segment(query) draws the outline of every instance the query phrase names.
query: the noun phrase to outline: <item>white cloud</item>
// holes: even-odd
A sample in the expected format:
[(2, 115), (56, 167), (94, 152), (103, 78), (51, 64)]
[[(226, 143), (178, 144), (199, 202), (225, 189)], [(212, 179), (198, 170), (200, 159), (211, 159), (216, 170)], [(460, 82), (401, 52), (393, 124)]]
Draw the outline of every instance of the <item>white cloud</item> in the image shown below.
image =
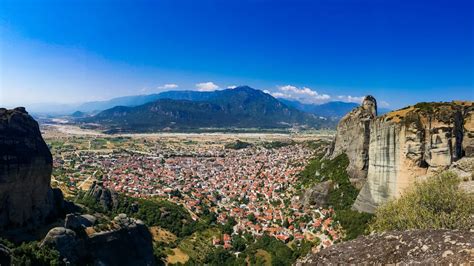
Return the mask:
[(320, 94), (316, 91), (310, 88), (306, 87), (299, 88), (295, 86), (289, 85), (281, 86), (277, 87), (279, 92), (272, 93), (273, 96), (279, 98), (286, 98), (300, 100), (298, 101), (309, 103), (320, 103), (325, 102), (331, 99), (331, 96), (327, 94)]
[(228, 89), (234, 89), (238, 87), (235, 85), (230, 85), (232, 86), (227, 86)]
[(337, 96), (337, 98), (342, 101), (347, 102), (359, 103), (359, 104), (363, 102), (364, 96), (357, 96), (345, 95), (344, 95)]
[(168, 84), (165, 84), (161, 86), (158, 87), (158, 89), (174, 89), (180, 87), (176, 84), (172, 83)]
[(218, 89), (220, 87), (212, 82), (204, 82), (202, 83), (197, 83), (196, 85), (196, 89), (197, 87), (198, 91), (213, 91)]
[(379, 105), (382, 107), (388, 107), (391, 105), (387, 102), (382, 100), (383, 101), (380, 101)]
[(289, 95), (284, 93), (278, 92), (274, 92), (276, 93), (271, 93), (272, 96), (278, 98), (293, 98)]

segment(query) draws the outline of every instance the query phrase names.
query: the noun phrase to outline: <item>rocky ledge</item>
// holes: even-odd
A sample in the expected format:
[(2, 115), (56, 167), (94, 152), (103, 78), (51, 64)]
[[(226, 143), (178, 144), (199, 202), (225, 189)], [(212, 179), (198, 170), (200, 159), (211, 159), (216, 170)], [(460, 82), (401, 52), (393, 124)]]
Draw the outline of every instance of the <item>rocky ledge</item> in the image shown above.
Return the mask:
[(94, 265), (155, 265), (155, 261), (153, 253), (152, 237), (148, 229), (142, 221), (127, 217), (125, 214), (119, 214), (106, 226), (102, 230), (92, 227), (97, 219), (90, 215), (76, 215), (70, 214), (65, 224), (66, 227), (57, 227), (50, 230), (42, 242), (41, 246), (49, 246), (58, 250), (62, 258), (68, 263), (80, 265), (86, 263)]
[(460, 265), (472, 265), (474, 262), (474, 232), (464, 231), (434, 230), (415, 230), (399, 232), (395, 231), (367, 236), (357, 238), (357, 239), (332, 246), (315, 254), (311, 254), (298, 261), (295, 265), (310, 265), (353, 264), (398, 264), (404, 265), (409, 264), (438, 264), (445, 265), (449, 264)]

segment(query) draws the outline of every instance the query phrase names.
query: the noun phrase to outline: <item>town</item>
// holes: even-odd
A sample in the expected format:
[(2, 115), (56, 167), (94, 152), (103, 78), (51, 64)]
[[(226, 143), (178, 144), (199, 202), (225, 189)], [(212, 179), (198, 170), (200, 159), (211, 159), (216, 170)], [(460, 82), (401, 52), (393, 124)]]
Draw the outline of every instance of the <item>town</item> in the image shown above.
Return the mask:
[[(266, 234), (285, 242), (305, 239), (317, 243), (319, 247), (328, 247), (341, 237), (340, 227), (332, 218), (334, 211), (330, 209), (304, 209), (298, 198), (298, 191), (295, 186), (298, 182), (298, 174), (302, 171), (314, 152), (307, 144), (309, 140), (303, 137), (279, 136), (264, 137), (248, 135), (244, 141), (228, 136), (187, 136), (173, 137), (102, 136), (58, 137), (58, 134), (45, 134), (45, 138), (53, 153), (54, 165), (53, 180), (69, 194), (73, 194), (80, 190), (87, 190), (93, 182), (100, 182), (105, 186), (132, 197), (143, 198), (162, 198), (183, 206), (191, 213), (192, 217), (196, 219), (205, 212), (211, 212), (215, 214), (217, 222), (223, 224), (233, 221), (233, 233), (244, 232), (257, 236)], [(222, 245), (226, 250), (232, 246), (229, 234), (224, 234), (222, 239), (213, 239), (213, 245)]]

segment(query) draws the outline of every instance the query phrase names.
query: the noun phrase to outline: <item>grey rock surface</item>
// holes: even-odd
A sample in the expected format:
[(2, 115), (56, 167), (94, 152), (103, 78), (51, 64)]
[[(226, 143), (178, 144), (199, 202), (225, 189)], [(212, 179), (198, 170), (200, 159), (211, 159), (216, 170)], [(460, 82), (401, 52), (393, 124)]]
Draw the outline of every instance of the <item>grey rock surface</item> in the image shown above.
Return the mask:
[(332, 159), (343, 153), (346, 153), (349, 159), (349, 165), (347, 171), (351, 179), (364, 179), (367, 177), (368, 165), (368, 151), (370, 136), (370, 128), (372, 121), (377, 117), (377, 104), (375, 98), (369, 95), (365, 97), (361, 105), (353, 110), (342, 118), (338, 124), (336, 136), (332, 146), (327, 155)]
[(413, 230), (411, 231), (395, 231), (367, 236), (363, 236), (353, 240), (334, 245), (315, 254), (309, 254), (305, 257), (299, 260), (295, 265), (346, 265), (350, 264), (355, 265), (412, 265), (416, 264), (429, 265), (446, 265), (450, 264), (455, 265), (472, 265), (474, 262), (474, 232), (466, 231), (434, 230)]

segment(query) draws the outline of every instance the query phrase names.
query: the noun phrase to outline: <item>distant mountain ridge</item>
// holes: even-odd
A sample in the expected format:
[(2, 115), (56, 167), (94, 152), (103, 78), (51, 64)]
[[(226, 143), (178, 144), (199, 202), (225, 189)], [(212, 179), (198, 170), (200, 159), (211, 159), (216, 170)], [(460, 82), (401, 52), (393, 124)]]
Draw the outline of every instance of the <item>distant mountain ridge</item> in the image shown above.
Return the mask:
[(311, 127), (330, 127), (334, 125), (325, 120), (288, 106), (262, 91), (245, 86), (237, 87), (238, 88), (211, 92), (179, 91), (162, 93), (156, 101), (133, 107), (123, 106), (118, 106), (105, 110), (94, 116), (81, 120), (84, 122), (97, 123), (105, 126), (114, 132), (146, 132), (168, 130), (183, 130), (201, 128), (289, 128), (294, 126)]
[[(281, 98), (276, 98), (280, 101), (284, 103), (289, 106), (293, 107), (301, 111), (302, 111), (324, 117), (334, 120), (338, 120), (348, 113), (353, 109), (360, 105), (359, 104), (350, 102), (334, 101), (329, 102), (321, 104), (308, 104), (293, 100)], [(390, 111), (389, 109), (385, 108), (378, 108), (378, 114), (381, 115), (386, 113)]]
[[(181, 91), (167, 91), (159, 93), (146, 95), (140, 95), (119, 97), (104, 101), (87, 102), (77, 107), (78, 111), (89, 113), (94, 112), (98, 112), (118, 106), (122, 106), (133, 107), (156, 101), (160, 99), (185, 100), (194, 101), (209, 101), (213, 99), (221, 97), (226, 94), (228, 90), (222, 90), (206, 92), (187, 90)], [(353, 103), (338, 101), (329, 102), (321, 104), (308, 104), (293, 100), (281, 98), (276, 98), (276, 99), (289, 107), (318, 116), (327, 118), (333, 120), (338, 120), (358, 105), (357, 103)], [(379, 112), (382, 114), (388, 112), (388, 109), (379, 108)]]

